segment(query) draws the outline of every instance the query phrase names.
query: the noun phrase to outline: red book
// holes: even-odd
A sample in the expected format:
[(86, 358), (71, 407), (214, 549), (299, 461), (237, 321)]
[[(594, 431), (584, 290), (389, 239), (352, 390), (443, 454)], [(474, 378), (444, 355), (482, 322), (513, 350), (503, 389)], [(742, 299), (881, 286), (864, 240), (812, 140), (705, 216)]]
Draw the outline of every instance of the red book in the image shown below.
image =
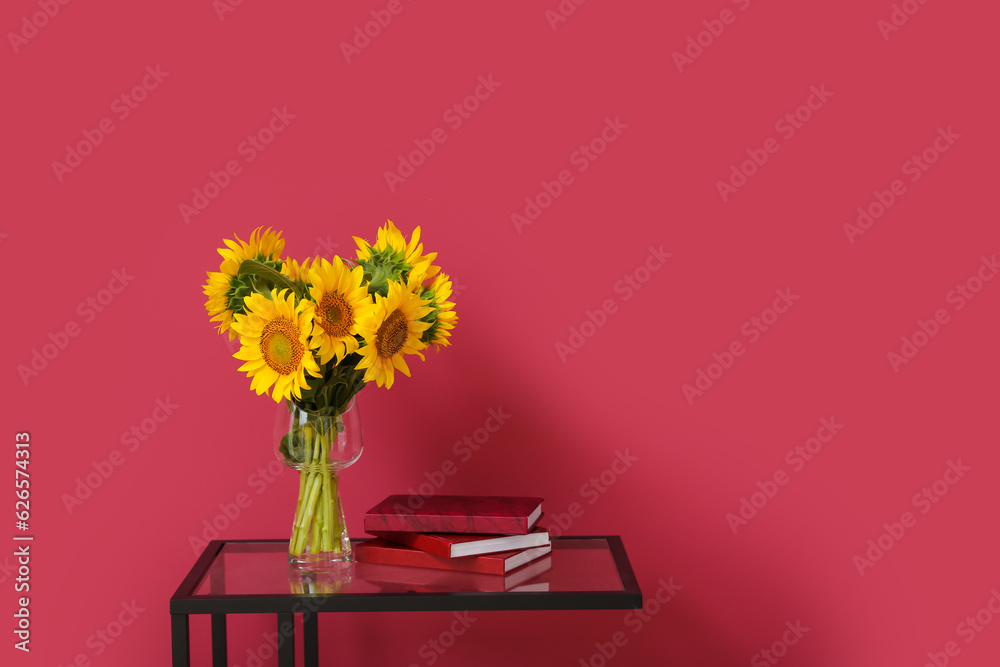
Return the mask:
[(372, 531), (372, 535), (394, 542), (412, 547), (431, 554), (445, 558), (452, 558), (545, 546), (551, 543), (549, 534), (546, 530), (536, 527), (533, 531), (525, 535), (492, 536), (465, 534), (431, 534), (407, 532)]
[(551, 550), (551, 545), (518, 551), (511, 551), (458, 558), (444, 558), (416, 549), (377, 538), (358, 544), (354, 550), (356, 560), (360, 562), (407, 566), (502, 575), (524, 564), (548, 554)]
[(541, 515), (541, 498), (481, 496), (433, 496), (426, 498), (420, 508), (414, 509), (407, 504), (408, 495), (391, 495), (365, 514), (365, 530), (369, 532), (377, 531), (431, 533), (460, 533), (506, 535), (522, 535), (528, 533)]
[(459, 572), (411, 567), (367, 563), (362, 566), (362, 578), (381, 587), (381, 592), (390, 593), (423, 592), (428, 593), (531, 591), (549, 591), (550, 582), (543, 575), (552, 568), (552, 555), (545, 555), (503, 576), (466, 572)]

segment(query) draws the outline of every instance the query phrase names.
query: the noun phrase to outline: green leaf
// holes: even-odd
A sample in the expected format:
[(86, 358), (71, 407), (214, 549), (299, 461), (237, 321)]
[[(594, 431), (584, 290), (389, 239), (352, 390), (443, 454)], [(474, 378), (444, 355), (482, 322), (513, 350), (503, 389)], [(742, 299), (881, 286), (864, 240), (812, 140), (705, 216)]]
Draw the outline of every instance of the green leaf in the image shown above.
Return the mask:
[(282, 274), (274, 269), (262, 263), (255, 260), (245, 260), (240, 265), (238, 272), (238, 277), (246, 277), (257, 278), (267, 286), (267, 291), (276, 288), (280, 290), (288, 289), (294, 292), (298, 297), (302, 297), (302, 287), (298, 285)]

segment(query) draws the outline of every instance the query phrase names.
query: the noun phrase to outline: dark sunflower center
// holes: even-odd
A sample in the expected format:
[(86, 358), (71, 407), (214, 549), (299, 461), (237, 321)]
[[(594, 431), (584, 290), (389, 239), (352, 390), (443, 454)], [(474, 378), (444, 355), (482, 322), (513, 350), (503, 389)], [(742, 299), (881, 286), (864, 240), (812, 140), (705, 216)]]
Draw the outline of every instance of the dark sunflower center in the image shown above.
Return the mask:
[(348, 335), (348, 331), (353, 321), (353, 310), (340, 293), (328, 293), (322, 298), (318, 309), (322, 316), (319, 322), (324, 332), (333, 337), (344, 337)]
[(378, 355), (383, 358), (390, 358), (399, 352), (406, 340), (408, 334), (406, 316), (398, 308), (382, 323), (377, 332), (376, 339), (376, 347)]
[(262, 357), (269, 367), (281, 375), (289, 375), (297, 370), (301, 361), (304, 351), (304, 347), (299, 340), (299, 331), (294, 322), (284, 318), (280, 318), (269, 321), (263, 328), (260, 340), (260, 349)]

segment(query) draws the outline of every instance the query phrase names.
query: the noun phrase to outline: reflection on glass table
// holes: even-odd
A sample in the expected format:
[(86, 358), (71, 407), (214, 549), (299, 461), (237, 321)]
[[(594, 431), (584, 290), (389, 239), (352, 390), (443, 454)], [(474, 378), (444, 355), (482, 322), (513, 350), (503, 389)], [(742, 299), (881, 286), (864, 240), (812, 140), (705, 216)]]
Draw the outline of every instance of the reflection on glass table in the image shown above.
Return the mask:
[(355, 563), (353, 567), (340, 572), (320, 573), (302, 573), (287, 567), (287, 545), (282, 542), (227, 542), (212, 561), (193, 592), (192, 597), (209, 596), (307, 594), (323, 595), (398, 593), (435, 593), (533, 591), (624, 591), (624, 586), (607, 539), (601, 538), (570, 539), (554, 539), (552, 553), (514, 570), (503, 576), (369, 563)]
[(553, 538), (550, 554), (502, 575), (472, 573), (359, 562), (334, 572), (304, 573), (288, 565), (288, 541), (280, 540), (213, 541), (208, 545), (170, 601), (173, 667), (190, 667), (190, 614), (211, 614), (212, 665), (228, 666), (227, 614), (276, 613), (277, 631), (282, 640), (278, 649), (278, 667), (295, 667), (295, 616), (301, 613), (305, 667), (319, 667), (319, 614), (328, 612), (635, 609), (642, 606), (642, 595), (619, 536)]

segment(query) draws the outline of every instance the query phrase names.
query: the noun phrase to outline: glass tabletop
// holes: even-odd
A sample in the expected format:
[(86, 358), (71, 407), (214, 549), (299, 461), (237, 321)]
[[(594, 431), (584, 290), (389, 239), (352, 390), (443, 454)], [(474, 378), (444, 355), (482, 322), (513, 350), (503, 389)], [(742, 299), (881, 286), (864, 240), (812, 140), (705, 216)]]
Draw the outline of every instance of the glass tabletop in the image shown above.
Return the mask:
[(395, 595), (417, 593), (568, 593), (627, 592), (621, 573), (623, 558), (628, 580), (634, 580), (623, 549), (617, 555), (610, 540), (617, 540), (616, 546), (620, 548), (619, 538), (588, 537), (552, 539), (552, 553), (503, 575), (483, 574), (369, 563), (355, 563), (343, 571), (328, 573), (303, 573), (290, 568), (287, 563), (287, 541), (252, 541), (224, 542), (192, 587), (189, 599), (223, 596), (358, 596)]

